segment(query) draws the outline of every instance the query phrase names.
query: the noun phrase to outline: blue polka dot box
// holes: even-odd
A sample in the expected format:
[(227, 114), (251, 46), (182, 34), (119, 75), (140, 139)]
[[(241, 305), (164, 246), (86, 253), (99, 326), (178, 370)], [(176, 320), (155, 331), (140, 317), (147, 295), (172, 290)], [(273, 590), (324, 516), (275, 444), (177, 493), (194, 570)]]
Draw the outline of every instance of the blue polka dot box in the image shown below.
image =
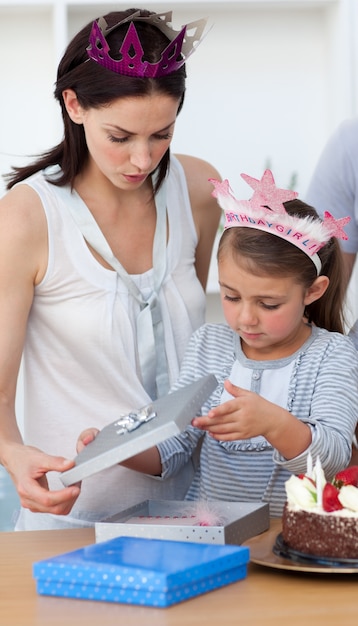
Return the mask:
[(245, 578), (247, 574), (247, 564), (249, 560), (249, 548), (244, 546), (222, 545), (214, 545), (121, 536), (44, 560), (34, 563), (33, 570), (38, 594), (51, 596), (160, 607), (167, 607)]

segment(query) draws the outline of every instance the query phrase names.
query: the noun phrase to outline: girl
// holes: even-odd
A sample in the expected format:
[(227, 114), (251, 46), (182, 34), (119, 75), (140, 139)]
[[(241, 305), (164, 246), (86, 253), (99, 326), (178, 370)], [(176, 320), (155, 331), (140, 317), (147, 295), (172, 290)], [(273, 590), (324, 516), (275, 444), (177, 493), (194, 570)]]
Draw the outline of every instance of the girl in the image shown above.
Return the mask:
[[(205, 325), (193, 334), (182, 367), (178, 386), (183, 386), (210, 372), (218, 378), (219, 385), (202, 412), (183, 433), (127, 461), (126, 466), (166, 478), (177, 473), (200, 445), (200, 461), (186, 500), (269, 501), (271, 516), (280, 516), (286, 498), (284, 484), (291, 473), (305, 473), (308, 453), (320, 459), (325, 473), (329, 478), (348, 464), (358, 412), (358, 355), (350, 339), (343, 335), (343, 317), (342, 258), (336, 236), (343, 236), (344, 219), (335, 221), (328, 213), (323, 223), (312, 208), (296, 199), (294, 192), (276, 189), (271, 172), (266, 171), (261, 181), (243, 176), (256, 191), (250, 201), (239, 202), (232, 196), (227, 182), (215, 184), (214, 194), (225, 209), (227, 223), (218, 248), (218, 271), (222, 304), (227, 325)], [(81, 434), (78, 444), (79, 452), (97, 433), (91, 429)]]
[[(71, 41), (59, 65), (55, 93), (63, 114), (64, 140), (29, 166), (17, 169), (9, 176), (8, 193), (0, 202), (0, 396), (0, 461), (10, 473), (23, 505), (16, 529), (30, 529), (87, 525), (115, 511), (113, 494), (118, 492), (118, 469), (89, 480), (81, 491), (75, 486), (64, 489), (57, 473), (73, 466), (73, 432), (78, 433), (90, 419), (99, 429), (134, 407), (166, 392), (177, 378), (186, 345), (193, 331), (204, 322), (206, 284), (213, 241), (221, 215), (207, 179), (218, 174), (210, 164), (190, 156), (170, 156), (170, 145), (185, 93), (185, 60), (199, 41), (203, 27), (202, 21), (174, 31), (168, 14), (157, 15), (149, 11), (132, 9), (111, 13), (85, 26)], [(123, 469), (120, 475), (123, 503), (130, 505), (146, 497), (183, 497), (192, 476), (190, 463), (178, 477), (166, 485)], [(15, 418), (15, 393), (22, 354), (24, 366), (24, 443)]]

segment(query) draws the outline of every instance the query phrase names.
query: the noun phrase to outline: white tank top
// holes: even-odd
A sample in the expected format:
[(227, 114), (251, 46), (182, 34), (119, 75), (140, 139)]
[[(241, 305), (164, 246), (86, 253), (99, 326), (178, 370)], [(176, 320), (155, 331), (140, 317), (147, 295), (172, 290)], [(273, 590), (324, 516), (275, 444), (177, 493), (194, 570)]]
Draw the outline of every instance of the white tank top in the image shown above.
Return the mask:
[[(24, 356), (24, 435), (26, 444), (35, 446), (50, 454), (74, 458), (77, 436), (85, 428), (94, 426), (100, 429), (123, 413), (148, 403), (149, 399), (136, 374), (135, 320), (138, 306), (115, 271), (107, 269), (98, 263), (89, 250), (82, 235), (57, 191), (57, 187), (47, 182), (42, 171), (24, 181), (39, 194), (47, 217), (49, 255), (46, 276), (36, 288), (28, 325)], [(167, 271), (160, 296), (165, 332), (165, 341), (171, 384), (176, 380), (183, 355), (191, 333), (205, 321), (205, 295), (195, 272), (194, 263), (197, 238), (183, 169), (175, 157), (171, 157), (171, 165), (167, 183), (167, 207), (169, 226), (169, 238), (167, 248)], [(83, 481), (81, 495), (68, 518), (21, 512), (17, 529), (62, 527), (93, 522), (145, 499), (183, 499), (191, 474), (191, 467), (178, 477), (165, 482), (117, 466)], [(151, 287), (152, 269), (142, 275), (132, 277), (143, 291)], [(63, 487), (56, 473), (48, 475), (51, 490)]]

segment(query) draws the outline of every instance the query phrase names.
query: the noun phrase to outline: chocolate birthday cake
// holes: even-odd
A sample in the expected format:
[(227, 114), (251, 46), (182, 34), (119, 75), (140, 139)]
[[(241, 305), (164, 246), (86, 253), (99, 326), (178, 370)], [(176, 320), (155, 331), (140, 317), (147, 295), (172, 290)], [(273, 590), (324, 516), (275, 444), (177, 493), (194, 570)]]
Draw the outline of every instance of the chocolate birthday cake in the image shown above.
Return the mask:
[(284, 509), (282, 523), (282, 538), (285, 546), (292, 550), (308, 555), (338, 559), (358, 559), (358, 466), (352, 466), (338, 473), (331, 482), (326, 482), (323, 472), (317, 477), (317, 471), (316, 467), (310, 475), (291, 476), (286, 483), (287, 502)]

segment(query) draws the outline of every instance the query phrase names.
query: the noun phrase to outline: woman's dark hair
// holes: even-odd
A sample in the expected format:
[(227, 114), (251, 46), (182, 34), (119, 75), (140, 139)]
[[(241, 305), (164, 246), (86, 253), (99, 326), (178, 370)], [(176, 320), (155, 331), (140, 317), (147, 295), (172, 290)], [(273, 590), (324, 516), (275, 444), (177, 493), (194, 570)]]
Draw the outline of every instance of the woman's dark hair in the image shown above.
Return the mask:
[[(168, 95), (178, 100), (178, 114), (184, 102), (186, 72), (185, 65), (168, 75), (157, 78), (142, 78), (124, 76), (103, 67), (94, 61), (90, 60), (86, 51), (93, 22), (92, 20), (70, 42), (59, 64), (54, 94), (61, 107), (64, 126), (64, 137), (60, 144), (39, 156), (37, 160), (28, 166), (14, 167), (12, 172), (6, 176), (8, 189), (36, 172), (49, 166), (59, 164), (63, 173), (55, 182), (60, 186), (68, 184), (73, 185), (75, 178), (86, 163), (88, 156), (88, 150), (82, 125), (74, 124), (67, 113), (62, 96), (63, 90), (73, 89), (81, 106), (85, 109), (102, 107), (119, 98), (149, 95), (154, 92)], [(169, 42), (168, 38), (157, 28), (149, 23), (136, 21), (135, 25), (144, 53), (143, 59), (152, 63), (158, 61)], [(130, 21), (109, 33), (106, 39), (110, 49), (110, 57), (119, 58), (119, 51), (129, 26)], [(118, 23), (136, 11), (143, 17), (151, 16), (152, 11), (133, 9), (108, 13), (104, 18), (109, 28)], [(169, 164), (170, 152), (169, 147), (159, 164), (155, 192), (157, 191), (166, 175)]]
[[(252, 228), (244, 227), (233, 227), (224, 231), (220, 240), (217, 256), (218, 260), (229, 251), (241, 264), (243, 260), (249, 271), (256, 275), (265, 275), (285, 277), (290, 276), (298, 283), (309, 289), (317, 277), (317, 271), (315, 265), (305, 253), (293, 244), (273, 234)], [(329, 277), (329, 286), (321, 298), (306, 306), (305, 315), (309, 323), (313, 323), (317, 326), (333, 331), (344, 333), (344, 316), (343, 309), (345, 294), (344, 268), (341, 250), (337, 239), (333, 237), (318, 252), (322, 265), (320, 274)], [(283, 203), (287, 213), (301, 217), (309, 216), (319, 218), (314, 208), (297, 199)]]

